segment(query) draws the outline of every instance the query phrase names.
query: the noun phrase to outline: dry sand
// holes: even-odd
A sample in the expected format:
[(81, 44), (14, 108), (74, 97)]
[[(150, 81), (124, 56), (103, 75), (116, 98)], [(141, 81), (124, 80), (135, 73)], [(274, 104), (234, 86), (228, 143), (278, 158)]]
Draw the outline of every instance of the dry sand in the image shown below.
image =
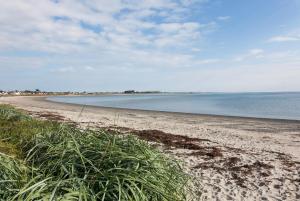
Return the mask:
[(195, 193), (199, 192), (203, 194), (196, 196), (199, 200), (300, 200), (300, 121), (277, 120), (265, 119), (186, 114), (109, 108), (76, 105), (50, 102), (45, 100), (45, 97), (0, 97), (0, 103), (8, 103), (29, 111), (33, 116), (70, 122), (75, 122), (84, 127), (103, 127), (107, 129), (119, 131), (123, 133), (130, 132), (145, 140), (158, 143), (163, 152), (182, 161), (184, 169), (195, 178)]

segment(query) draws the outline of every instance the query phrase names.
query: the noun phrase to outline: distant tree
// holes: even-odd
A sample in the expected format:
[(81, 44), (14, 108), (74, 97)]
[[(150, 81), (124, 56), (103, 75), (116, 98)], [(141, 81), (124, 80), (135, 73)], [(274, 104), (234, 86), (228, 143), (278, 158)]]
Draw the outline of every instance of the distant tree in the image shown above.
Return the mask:
[(123, 92), (126, 94), (130, 94), (135, 93), (135, 90), (127, 90)]
[(29, 90), (25, 90), (24, 93), (33, 93), (33, 91)]

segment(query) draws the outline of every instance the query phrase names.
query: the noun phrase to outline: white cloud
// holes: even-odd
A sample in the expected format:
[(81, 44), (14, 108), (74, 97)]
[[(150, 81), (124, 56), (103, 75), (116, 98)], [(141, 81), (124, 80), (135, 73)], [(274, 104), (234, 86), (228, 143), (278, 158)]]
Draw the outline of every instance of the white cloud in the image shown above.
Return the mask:
[[(181, 45), (191, 40), (197, 40), (201, 35), (202, 29), (207, 29), (207, 27), (203, 28), (198, 22), (192, 22), (185, 19), (186, 12), (185, 7), (196, 1), (187, 1), (177, 2), (169, 0), (160, 0), (124, 1), (118, 0), (112, 1), (102, 0), (80, 1), (62, 0), (57, 2), (46, 0), (37, 2), (32, 0), (24, 1), (10, 0), (1, 3), (0, 14), (0, 49), (20, 49), (63, 53), (83, 50), (87, 47), (93, 46), (109, 48), (115, 46), (122, 48), (135, 48), (138, 46), (158, 45), (157, 48), (176, 44)], [(150, 16), (161, 17), (159, 21), (150, 21), (145, 18)], [(100, 33), (95, 33), (92, 27), (97, 27), (101, 29)], [(178, 18), (179, 20), (170, 21), (171, 18)], [(83, 27), (84, 22), (89, 28)], [(127, 9), (131, 12), (123, 11)], [(165, 16), (160, 14), (164, 12)]]
[(204, 59), (206, 60), (201, 60), (197, 61), (197, 65), (207, 64), (211, 64), (215, 63), (220, 62), (220, 59)]
[(51, 69), (51, 72), (67, 73), (74, 72), (79, 72), (83, 70), (86, 71), (92, 71), (97, 70), (93, 67), (88, 65), (86, 66), (84, 66), (82, 67), (78, 65), (79, 66), (69, 66), (57, 68)]
[(96, 69), (95, 68), (91, 66), (84, 66), (84, 69), (88, 71), (92, 71)]
[(52, 68), (51, 72), (66, 73), (75, 72), (76, 71), (74, 67), (70, 66), (68, 67), (64, 67), (53, 69)]
[(2, 73), (5, 69), (8, 69), (13, 70), (11, 69), (17, 70), (32, 69), (37, 69), (44, 65), (45, 64), (45, 60), (44, 62), (43, 59), (35, 57), (29, 57), (11, 56), (12, 57), (6, 56), (0, 56), (0, 69)]
[(248, 59), (259, 58), (263, 58), (264, 56), (264, 52), (266, 52), (262, 49), (261, 49), (255, 48), (257, 49), (252, 49), (248, 50), (248, 53), (237, 56), (234, 59), (234, 61), (239, 61), (237, 62), (243, 61)]
[(275, 51), (277, 52), (272, 52), (265, 55), (265, 58), (273, 61), (288, 62), (286, 63), (293, 61), (300, 61), (300, 57), (299, 56), (300, 52), (298, 51)]
[[(78, 57), (83, 60), (94, 60), (98, 68), (109, 66), (121, 66), (128, 61), (141, 68), (155, 68), (182, 67), (210, 63), (208, 59), (204, 61), (194, 58), (193, 54), (200, 51), (199, 45), (205, 36), (216, 28), (216, 22), (201, 23), (188, 20), (189, 11), (188, 6), (203, 3), (207, 0), (183, 0), (179, 1), (163, 0), (141, 0), (125, 1), (117, 0), (113, 1), (101, 0), (80, 1), (62, 0), (56, 2), (49, 0), (39, 1), (29, 0), (25, 1), (11, 0), (0, 3), (0, 50), (7, 51), (30, 51), (62, 55), (64, 59), (74, 60), (73, 55), (86, 55)], [(46, 68), (53, 66), (55, 72), (74, 72), (79, 67), (71, 61), (58, 70), (54, 67), (62, 64), (48, 59), (43, 62), (49, 63)], [(149, 17), (159, 18), (159, 20), (149, 20)], [(91, 68), (83, 67), (87, 70), (94, 70)]]
[[(278, 63), (274, 63), (262, 63), (253, 65), (245, 64), (234, 65), (234, 64), (218, 66), (218, 68), (200, 69), (192, 71), (187, 71), (174, 74), (168, 78), (168, 83), (181, 83), (177, 91), (183, 91), (189, 89), (192, 91), (209, 91), (207, 92), (216, 91), (230, 92), (261, 91), (299, 91), (300, 83), (300, 67), (299, 69), (300, 62)], [(186, 80), (190, 80), (187, 83)]]
[[(297, 50), (291, 51), (292, 50), (278, 51), (271, 50), (265, 51), (267, 50), (260, 49), (256, 48), (258, 49), (251, 49), (247, 51), (247, 53), (236, 56), (232, 61), (235, 62), (240, 62), (237, 64), (242, 65), (261, 65), (266, 64), (264, 65), (271, 66), (277, 64), (282, 64), (284, 67), (284, 64), (288, 65), (288, 63), (294, 63), (292, 64), (298, 63), (300, 67), (300, 59), (299, 54), (300, 56), (300, 51), (295, 51)], [(282, 69), (282, 73), (284, 74), (285, 73), (284, 69)]]
[(196, 52), (201, 52), (201, 49), (196, 47), (194, 48), (192, 48), (191, 51)]
[(300, 41), (300, 36), (276, 36), (271, 38), (267, 41), (272, 42), (287, 42), (296, 41)]
[(216, 18), (219, 20), (224, 21), (231, 19), (231, 17), (229, 16), (220, 16)]
[(249, 49), (249, 54), (252, 56), (257, 56), (262, 54), (263, 52), (264, 54), (264, 50), (262, 49), (251, 49), (250, 51)]

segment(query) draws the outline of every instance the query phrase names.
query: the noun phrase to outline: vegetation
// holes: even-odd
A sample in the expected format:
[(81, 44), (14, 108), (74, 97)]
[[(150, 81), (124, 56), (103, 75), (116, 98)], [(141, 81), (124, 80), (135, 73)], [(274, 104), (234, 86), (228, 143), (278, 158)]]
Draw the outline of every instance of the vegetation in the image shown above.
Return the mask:
[(182, 172), (177, 163), (170, 160), (146, 143), (131, 136), (117, 136), (101, 130), (96, 131), (86, 130), (82, 131), (71, 126), (56, 122), (37, 120), (9, 106), (0, 105), (0, 200), (126, 200), (149, 200), (153, 201), (176, 200), (185, 200), (185, 185), (188, 177)]

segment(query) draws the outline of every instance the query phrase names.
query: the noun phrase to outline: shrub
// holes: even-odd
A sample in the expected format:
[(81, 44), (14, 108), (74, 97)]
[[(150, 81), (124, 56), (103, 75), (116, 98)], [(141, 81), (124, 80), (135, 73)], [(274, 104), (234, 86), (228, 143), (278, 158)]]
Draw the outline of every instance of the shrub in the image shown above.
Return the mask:
[(102, 130), (95, 131), (87, 130), (82, 131), (76, 128), (63, 124), (55, 122), (36, 120), (8, 106), (0, 106), (0, 143), (10, 145), (18, 151), (6, 153), (19, 153), (12, 157), (2, 153), (0, 159), (0, 200), (37, 200), (41, 199), (52, 200), (149, 200), (153, 201), (180, 200), (185, 200), (185, 188), (188, 178), (182, 171), (178, 163), (168, 158), (146, 143), (131, 136), (118, 136)]

